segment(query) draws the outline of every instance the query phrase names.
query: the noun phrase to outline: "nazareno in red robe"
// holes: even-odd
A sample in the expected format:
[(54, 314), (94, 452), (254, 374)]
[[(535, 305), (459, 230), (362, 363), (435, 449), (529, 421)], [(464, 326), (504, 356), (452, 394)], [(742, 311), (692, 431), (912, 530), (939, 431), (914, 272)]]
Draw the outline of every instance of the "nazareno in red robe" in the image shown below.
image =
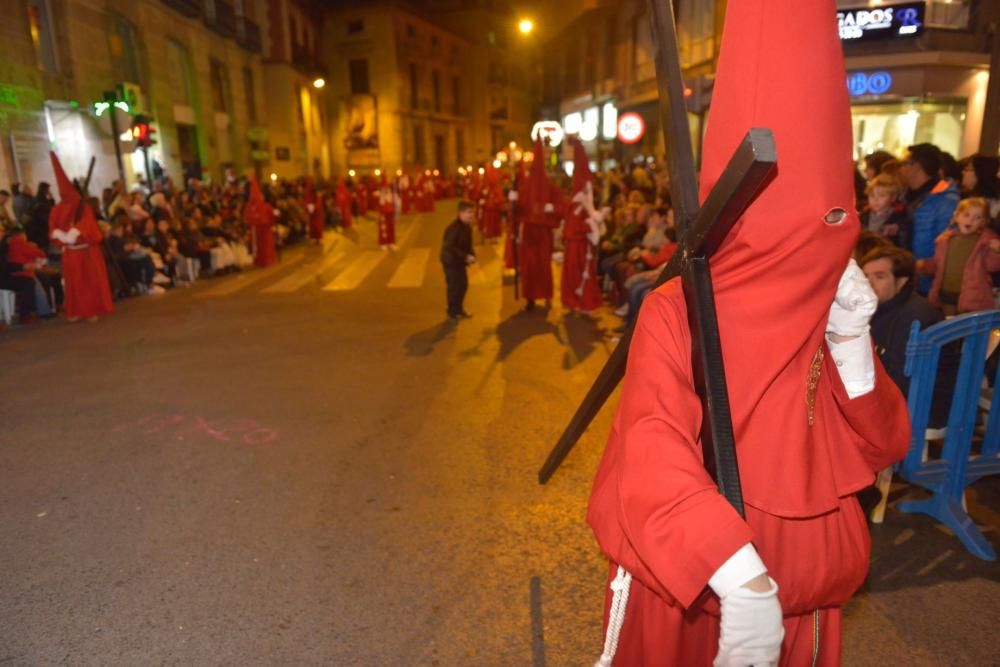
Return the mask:
[(335, 198), (340, 213), (342, 226), (345, 230), (351, 228), (353, 224), (352, 207), (352, 198), (350, 193), (342, 176), (338, 181)]
[(378, 191), (379, 198), (378, 205), (379, 203), (378, 213), (379, 217), (378, 230), (378, 242), (380, 246), (385, 246), (394, 245), (396, 241), (395, 226), (395, 217), (396, 207), (395, 194), (383, 176), (381, 187)]
[[(860, 227), (853, 205), (851, 130), (842, 51), (836, 29), (833, 0), (774, 0), (769, 3), (729, 0), (700, 183), (703, 199), (749, 127), (766, 127), (775, 133), (779, 172), (730, 233), (711, 263), (747, 520), (743, 520), (721, 495), (702, 465), (699, 435), (703, 413), (692, 382), (690, 333), (680, 281), (669, 281), (648, 296), (640, 310), (618, 409), (592, 491), (587, 518), (614, 572), (617, 563), (634, 575), (614, 665), (710, 665), (718, 647), (719, 601), (705, 586), (713, 573), (742, 546), (751, 540), (778, 586), (786, 630), (781, 659), (783, 667), (817, 664), (831, 667), (840, 663), (840, 608), (863, 583), (868, 567), (870, 541), (864, 516), (853, 494), (872, 483), (875, 471), (903, 458), (909, 441), (909, 425), (905, 402), (877, 359), (874, 391), (850, 400), (824, 340), (829, 308)], [(838, 225), (825, 222), (833, 208), (848, 213)]]
[[(64, 312), (68, 318), (91, 318), (111, 314), (114, 310), (106, 266), (101, 247), (103, 239), (93, 209), (83, 201), (81, 196), (68, 179), (55, 153), (49, 152), (55, 174), (61, 201), (51, 210), (49, 218), (49, 235), (62, 250), (61, 267), (65, 289)], [(72, 244), (64, 244), (52, 234), (58, 230), (68, 232), (75, 227), (80, 234)]]
[(264, 199), (255, 175), (251, 176), (249, 188), (249, 197), (243, 213), (245, 221), (250, 228), (253, 237), (255, 254), (254, 261), (256, 265), (264, 267), (274, 264), (277, 260), (276, 244), (274, 234), (274, 210)]
[[(321, 198), (317, 194), (314, 182), (312, 178), (307, 176), (305, 180), (305, 191), (303, 199), (303, 203), (305, 204), (309, 222), (309, 238), (315, 240), (321, 240), (323, 236), (325, 224), (324, 219), (324, 211)], [(312, 205), (313, 210), (309, 211), (309, 205)]]
[[(597, 279), (598, 252), (592, 226), (597, 221), (591, 221), (593, 205), (593, 177), (585, 151), (579, 140), (573, 139), (574, 155), (573, 196), (567, 204), (563, 225), (564, 259), (562, 267), (561, 299), (564, 306), (571, 309), (587, 312), (594, 310), (602, 304), (602, 296)], [(589, 208), (578, 202), (579, 198), (589, 198)]]
[[(521, 221), (521, 210), (518, 206), (518, 201), (510, 201), (508, 196), (507, 234), (504, 252), (504, 270), (512, 270), (516, 268), (514, 243), (516, 235), (520, 233)], [(517, 192), (517, 197), (526, 186), (527, 174), (524, 169), (524, 164), (522, 160), (517, 166), (512, 192)]]
[(482, 227), (483, 236), (487, 239), (495, 239), (500, 237), (502, 233), (502, 210), (506, 202), (504, 197), (500, 180), (500, 172), (491, 165), (487, 167), (485, 186)]
[[(552, 262), (553, 242), (553, 230), (558, 226), (563, 207), (563, 195), (548, 178), (544, 165), (544, 149), (540, 139), (535, 142), (533, 160), (524, 192), (520, 192), (518, 204), (521, 211), (522, 234), (519, 247), (520, 277), (522, 285), (521, 296), (528, 301), (553, 298)], [(551, 204), (553, 211), (545, 212), (546, 204)]]

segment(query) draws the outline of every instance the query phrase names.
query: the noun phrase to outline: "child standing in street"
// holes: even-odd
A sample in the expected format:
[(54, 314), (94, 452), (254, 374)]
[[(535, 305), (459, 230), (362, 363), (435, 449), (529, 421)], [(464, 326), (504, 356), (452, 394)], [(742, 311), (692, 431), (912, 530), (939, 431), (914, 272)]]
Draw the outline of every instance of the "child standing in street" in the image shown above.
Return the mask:
[(463, 302), (468, 287), (467, 266), (476, 261), (472, 243), (471, 223), (473, 219), (475, 207), (471, 201), (462, 200), (458, 203), (457, 218), (445, 229), (440, 257), (443, 266), (447, 287), (447, 313), (450, 320), (454, 321), (458, 319), (472, 317), (464, 309)]
[(956, 208), (952, 222), (953, 228), (942, 233), (936, 240), (934, 258), (928, 261), (925, 271), (933, 273), (934, 279), (929, 296), (930, 303), (942, 308), (946, 315), (951, 315), (995, 308), (996, 301), (993, 295), (990, 272), (1000, 271), (1000, 238), (985, 226), (988, 219), (988, 202), (983, 198), (975, 197), (962, 200)]

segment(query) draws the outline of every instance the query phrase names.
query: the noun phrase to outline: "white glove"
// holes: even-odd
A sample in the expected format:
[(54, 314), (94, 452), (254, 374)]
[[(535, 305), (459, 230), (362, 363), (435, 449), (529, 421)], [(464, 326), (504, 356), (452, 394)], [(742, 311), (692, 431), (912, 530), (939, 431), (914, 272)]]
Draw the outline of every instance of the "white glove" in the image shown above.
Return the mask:
[(75, 244), (81, 233), (79, 229), (75, 227), (73, 227), (65, 233), (65, 242), (67, 245), (71, 245)]
[(854, 259), (852, 258), (841, 277), (834, 301), (831, 307), (826, 332), (845, 336), (862, 336), (869, 332), (869, 322), (877, 307), (878, 300), (867, 278)]
[(771, 590), (765, 593), (758, 593), (742, 587), (737, 587), (721, 599), (721, 615), (719, 650), (712, 667), (774, 667), (778, 664), (784, 632), (781, 607), (777, 597), (778, 585), (769, 578)]
[(310, 214), (312, 214), (315, 210), (315, 205), (310, 203), (310, 204), (307, 205), (307, 209)]
[(543, 211), (546, 213), (550, 213), (554, 212), (554, 207), (552, 203), (546, 203), (544, 206)]
[(519, 197), (518, 193), (516, 190), (513, 190), (509, 191), (508, 196), (509, 201), (513, 202), (518, 201), (518, 197)]

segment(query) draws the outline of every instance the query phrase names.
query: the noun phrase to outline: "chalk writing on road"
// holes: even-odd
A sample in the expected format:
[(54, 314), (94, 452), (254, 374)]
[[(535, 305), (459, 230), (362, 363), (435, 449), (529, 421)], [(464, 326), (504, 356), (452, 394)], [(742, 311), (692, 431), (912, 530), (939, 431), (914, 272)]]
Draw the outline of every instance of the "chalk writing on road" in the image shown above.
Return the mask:
[(168, 434), (180, 439), (190, 436), (205, 436), (220, 442), (240, 443), (253, 445), (270, 443), (278, 439), (279, 432), (248, 419), (212, 419), (199, 416), (192, 416), (164, 414), (154, 414), (145, 416), (135, 421), (113, 428), (113, 432), (134, 432), (141, 435), (150, 435), (158, 433)]

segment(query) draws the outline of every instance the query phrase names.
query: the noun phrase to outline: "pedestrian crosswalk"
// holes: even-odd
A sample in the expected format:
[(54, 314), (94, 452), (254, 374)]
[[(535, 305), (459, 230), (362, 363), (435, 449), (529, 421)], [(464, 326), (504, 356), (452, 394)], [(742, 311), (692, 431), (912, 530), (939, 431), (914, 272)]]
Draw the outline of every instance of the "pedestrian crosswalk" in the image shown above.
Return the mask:
[[(345, 238), (327, 239), (319, 245), (300, 248), (286, 254), (280, 264), (264, 269), (254, 269), (208, 283), (205, 288), (195, 294), (200, 298), (215, 298), (247, 294), (288, 295), (320, 291), (319, 294), (334, 294), (364, 289), (413, 290), (433, 284), (438, 288), (443, 280), (438, 263), (434, 261), (436, 249), (424, 246), (404, 247), (396, 251), (364, 248)], [(469, 267), (470, 286), (501, 286), (503, 263), (500, 253), (495, 247), (478, 248), (479, 261)], [(400, 241), (401, 246), (414, 239), (413, 230), (405, 230)]]

